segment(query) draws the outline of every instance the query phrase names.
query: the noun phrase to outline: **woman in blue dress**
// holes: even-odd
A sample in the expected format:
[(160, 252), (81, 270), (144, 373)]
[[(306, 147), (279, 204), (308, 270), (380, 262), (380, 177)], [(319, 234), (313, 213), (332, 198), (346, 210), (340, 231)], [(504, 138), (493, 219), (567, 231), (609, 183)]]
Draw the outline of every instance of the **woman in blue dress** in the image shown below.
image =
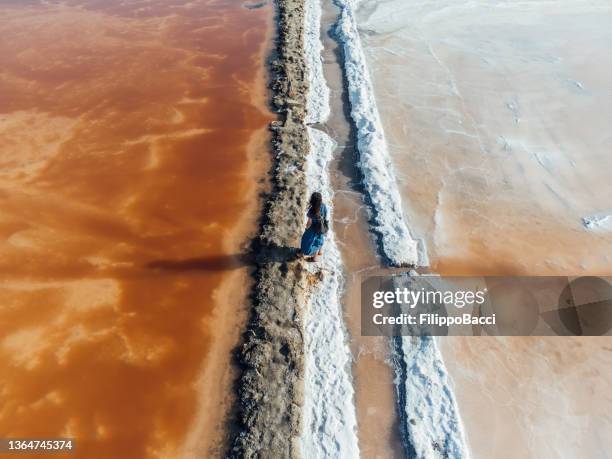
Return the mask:
[(322, 196), (318, 191), (311, 195), (307, 216), (307, 227), (301, 239), (300, 256), (301, 256), (316, 262), (322, 254), (322, 248), (328, 228), (327, 211), (326, 205), (322, 203)]

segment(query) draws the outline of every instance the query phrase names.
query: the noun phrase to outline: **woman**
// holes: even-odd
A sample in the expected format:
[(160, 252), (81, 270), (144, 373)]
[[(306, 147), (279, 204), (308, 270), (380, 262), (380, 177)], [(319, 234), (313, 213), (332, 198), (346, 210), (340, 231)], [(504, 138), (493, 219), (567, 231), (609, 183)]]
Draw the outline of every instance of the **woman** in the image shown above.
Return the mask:
[(307, 227), (301, 239), (300, 256), (301, 256), (316, 262), (322, 254), (322, 248), (325, 238), (325, 234), (328, 228), (327, 213), (327, 208), (322, 202), (322, 196), (318, 191), (311, 195), (307, 216)]

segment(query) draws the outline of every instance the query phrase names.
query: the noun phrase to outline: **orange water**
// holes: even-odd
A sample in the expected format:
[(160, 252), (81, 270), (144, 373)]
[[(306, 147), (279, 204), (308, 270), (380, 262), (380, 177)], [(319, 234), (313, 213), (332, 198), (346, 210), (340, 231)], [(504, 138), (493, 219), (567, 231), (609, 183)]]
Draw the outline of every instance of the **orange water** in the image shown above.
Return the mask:
[(4, 2), (0, 8), (0, 355), (0, 437), (63, 436), (76, 438), (78, 457), (97, 458), (175, 457), (196, 413), (197, 394), (194, 385), (211, 344), (215, 290), (238, 262), (227, 239), (253, 210), (256, 192), (248, 166), (253, 163), (249, 143), (256, 133), (261, 137), (271, 116), (261, 107), (265, 88), (263, 69), (271, 22), (271, 7), (247, 8), (240, 1), (86, 0), (61, 2)]

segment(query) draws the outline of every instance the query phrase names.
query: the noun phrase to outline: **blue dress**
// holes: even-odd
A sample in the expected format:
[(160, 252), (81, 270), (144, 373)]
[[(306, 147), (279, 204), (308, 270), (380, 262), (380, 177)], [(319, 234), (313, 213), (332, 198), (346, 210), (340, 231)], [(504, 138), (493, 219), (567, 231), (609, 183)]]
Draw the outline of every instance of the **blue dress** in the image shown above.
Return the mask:
[[(301, 252), (303, 255), (308, 257), (315, 256), (319, 251), (323, 245), (325, 239), (325, 235), (317, 232), (314, 228), (316, 227), (315, 223), (318, 223), (318, 218), (313, 212), (309, 210), (307, 217), (311, 219), (312, 223), (305, 231), (301, 239)], [(325, 205), (321, 204), (320, 214), (322, 219), (327, 219), (327, 210)]]

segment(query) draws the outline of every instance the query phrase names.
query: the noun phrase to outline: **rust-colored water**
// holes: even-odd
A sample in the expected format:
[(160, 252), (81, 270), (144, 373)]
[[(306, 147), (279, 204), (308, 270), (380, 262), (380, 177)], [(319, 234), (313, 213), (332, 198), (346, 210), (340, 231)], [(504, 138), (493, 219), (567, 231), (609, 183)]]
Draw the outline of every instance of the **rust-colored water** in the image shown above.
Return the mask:
[(229, 324), (238, 307), (227, 300), (215, 311), (216, 300), (226, 299), (218, 290), (241, 266), (235, 254), (257, 211), (254, 169), (261, 170), (255, 155), (265, 153), (265, 126), (271, 117), (264, 107), (264, 57), (270, 37), (272, 7), (248, 8), (241, 1), (86, 0), (60, 2), (3, 2), (0, 23), (0, 283), (0, 437), (75, 437), (79, 458), (177, 457), (202, 404), (202, 379), (220, 323)]

